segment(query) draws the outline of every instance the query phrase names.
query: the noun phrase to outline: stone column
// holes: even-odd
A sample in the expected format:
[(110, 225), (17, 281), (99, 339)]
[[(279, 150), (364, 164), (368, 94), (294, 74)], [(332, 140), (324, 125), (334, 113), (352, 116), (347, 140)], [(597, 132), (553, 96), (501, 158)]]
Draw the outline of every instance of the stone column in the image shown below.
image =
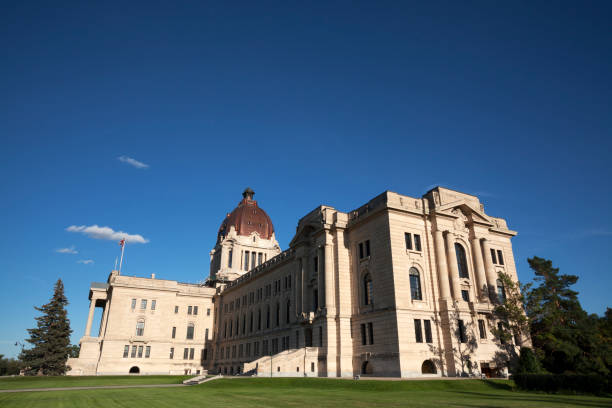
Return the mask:
[(106, 329), (106, 325), (108, 317), (109, 311), (109, 300), (106, 300), (103, 310), (103, 315), (101, 321), (100, 329), (99, 334), (100, 332), (99, 337), (104, 337)]
[(301, 273), (302, 275), (301, 266), (301, 258), (296, 258), (296, 267), (292, 284), (293, 284), (295, 311), (296, 316), (299, 316), (302, 311), (301, 288)]
[(447, 253), (447, 258), (449, 266), (449, 271), (450, 277), (452, 284), (452, 289), (453, 299), (456, 301), (462, 300), (460, 287), (459, 280), (459, 276), (456, 253), (453, 240), (454, 234), (448, 231), (446, 235)]
[(439, 285), (439, 295), (441, 299), (448, 299), (451, 297), (450, 293), (449, 282), (448, 269), (446, 260), (446, 256), (444, 246), (444, 240), (442, 231), (436, 230), (434, 233), (434, 241), (437, 265)]
[(90, 306), (87, 323), (86, 325), (85, 336), (88, 337), (90, 336), (91, 328), (92, 325), (95, 308), (96, 298), (91, 297), (93, 298), (90, 301)]
[(484, 254), (484, 258), (486, 274), (486, 278), (488, 285), (488, 293), (491, 299), (494, 299), (497, 278), (497, 274), (496, 274), (491, 256), (491, 249), (488, 241), (485, 237), (482, 240)]
[(220, 261), (219, 270), (224, 270), (222, 269), (227, 268), (227, 263), (229, 247), (225, 246), (221, 246), (221, 250)]
[(318, 302), (321, 309), (325, 306), (325, 285), (324, 262), (324, 254), (323, 245), (317, 247), (318, 276), (317, 280), (318, 286)]
[(474, 258), (475, 267), (476, 283), (477, 287), (476, 294), (480, 299), (486, 299), (487, 295), (487, 284), (484, 263), (482, 255), (482, 249), (479, 238), (475, 237), (471, 240), (472, 251)]
[(333, 236), (329, 231), (325, 231), (325, 236), (324, 257), (325, 255), (324, 265), (325, 269), (324, 273), (325, 283), (325, 301), (324, 305), (327, 309), (329, 316), (335, 311), (334, 280), (334, 270), (333, 247)]

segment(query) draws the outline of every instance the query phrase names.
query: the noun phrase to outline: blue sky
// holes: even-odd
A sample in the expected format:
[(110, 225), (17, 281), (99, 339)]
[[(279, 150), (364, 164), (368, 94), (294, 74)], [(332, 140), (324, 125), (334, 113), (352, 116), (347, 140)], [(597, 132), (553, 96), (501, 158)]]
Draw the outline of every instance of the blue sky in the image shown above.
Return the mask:
[[(208, 255), (224, 215), (235, 207), (245, 186), (250, 186), (274, 223), (280, 245), (286, 249), (299, 219), (320, 203), (346, 211), (355, 208), (386, 189), (418, 197), (437, 184), (480, 196), (489, 215), (504, 217), (519, 234), (513, 241), (520, 280), (527, 281), (533, 277), (525, 259), (534, 255), (549, 258), (565, 273), (577, 274), (581, 302), (588, 311), (601, 314), (609, 304), (612, 227), (611, 207), (612, 99), (612, 9), (609, 2), (482, 2), (242, 2), (97, 2), (3, 2), (0, 8), (0, 195), (0, 307), (1, 311), (0, 353), (14, 355), (35, 315), (33, 306), (47, 302), (56, 278), (64, 279), (75, 344), (85, 331), (90, 281), (105, 281), (120, 250), (115, 240), (94, 239), (66, 227), (99, 225), (141, 236), (150, 242), (128, 244), (123, 273), (197, 282), (208, 276)], [(149, 166), (141, 169), (118, 159), (127, 156)], [(57, 249), (73, 247), (77, 253), (58, 253)]]

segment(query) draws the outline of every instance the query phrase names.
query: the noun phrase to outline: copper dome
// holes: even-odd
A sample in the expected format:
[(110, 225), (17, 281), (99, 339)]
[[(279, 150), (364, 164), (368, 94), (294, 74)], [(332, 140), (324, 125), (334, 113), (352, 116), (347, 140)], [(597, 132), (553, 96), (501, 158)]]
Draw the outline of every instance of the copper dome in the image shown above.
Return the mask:
[(262, 239), (270, 239), (274, 232), (273, 224), (270, 218), (264, 210), (258, 207), (257, 201), (253, 200), (254, 191), (247, 187), (243, 193), (243, 198), (235, 209), (226, 216), (219, 229), (218, 234), (218, 242), (221, 241), (229, 232), (232, 225), (235, 229), (238, 235), (248, 236), (253, 232), (257, 232)]

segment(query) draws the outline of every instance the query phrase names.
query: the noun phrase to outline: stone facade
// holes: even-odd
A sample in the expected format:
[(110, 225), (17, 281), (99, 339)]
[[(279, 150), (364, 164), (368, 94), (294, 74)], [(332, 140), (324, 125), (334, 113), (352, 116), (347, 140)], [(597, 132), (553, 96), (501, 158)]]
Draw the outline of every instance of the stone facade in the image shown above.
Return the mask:
[[(211, 273), (207, 285), (190, 285), (169, 281), (121, 276), (113, 271), (107, 284), (93, 284), (89, 295), (93, 306), (105, 306), (100, 337), (91, 337), (88, 331), (81, 341), (81, 357), (70, 361), (71, 374), (124, 374), (137, 365), (141, 373), (180, 373), (204, 370), (225, 374), (250, 373), (262, 376), (313, 376), (346, 377), (359, 374), (398, 377), (457, 375), (467, 372), (499, 374), (505, 370), (494, 358), (499, 349), (490, 330), (497, 325), (490, 314), (502, 290), (496, 275), (502, 271), (517, 279), (511, 240), (516, 233), (508, 229), (505, 220), (487, 215), (477, 197), (437, 186), (418, 199), (387, 191), (347, 214), (328, 206), (318, 207), (298, 221), (297, 231), (287, 250), (280, 252), (271, 223), (235, 220), (259, 210), (250, 190), (220, 229), (215, 247), (211, 252)], [(141, 299), (157, 300), (157, 310), (139, 310)], [(198, 317), (183, 313), (188, 304), (200, 306)], [(138, 358), (139, 346), (151, 346), (150, 358)], [(187, 325), (195, 324), (195, 335), (191, 341), (184, 338)], [(136, 336), (138, 320), (145, 320), (144, 336)], [(184, 358), (184, 349), (195, 348), (195, 359)], [(171, 327), (177, 327), (177, 338), (171, 338)], [(138, 300), (135, 310), (131, 308), (133, 298)], [(169, 358), (170, 348), (174, 347), (174, 358)], [(136, 345), (136, 359), (130, 356)], [(128, 358), (122, 355), (128, 345)]]

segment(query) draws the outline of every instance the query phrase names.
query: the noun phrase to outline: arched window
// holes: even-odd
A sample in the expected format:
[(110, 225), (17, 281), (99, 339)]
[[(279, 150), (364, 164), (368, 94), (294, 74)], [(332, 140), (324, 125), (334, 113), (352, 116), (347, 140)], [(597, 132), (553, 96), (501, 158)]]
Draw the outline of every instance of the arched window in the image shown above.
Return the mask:
[(454, 243), (456, 255), (458, 268), (460, 278), (467, 278), (469, 277), (468, 273), (466, 253), (464, 247), (458, 243)]
[(136, 330), (136, 336), (143, 336), (144, 332), (144, 327), (145, 323), (143, 319), (141, 319), (137, 321)]
[(419, 271), (413, 267), (409, 271), (410, 280), (411, 296), (412, 300), (422, 300), (422, 295)]
[(499, 278), (497, 281), (497, 292), (498, 298), (500, 302), (504, 302), (506, 298), (505, 289), (503, 283)]
[(364, 298), (364, 305), (368, 305), (372, 304), (372, 280), (370, 274), (366, 274), (363, 280)]
[(193, 323), (189, 323), (187, 327), (187, 330), (186, 339), (193, 339), (194, 335), (194, 325)]

